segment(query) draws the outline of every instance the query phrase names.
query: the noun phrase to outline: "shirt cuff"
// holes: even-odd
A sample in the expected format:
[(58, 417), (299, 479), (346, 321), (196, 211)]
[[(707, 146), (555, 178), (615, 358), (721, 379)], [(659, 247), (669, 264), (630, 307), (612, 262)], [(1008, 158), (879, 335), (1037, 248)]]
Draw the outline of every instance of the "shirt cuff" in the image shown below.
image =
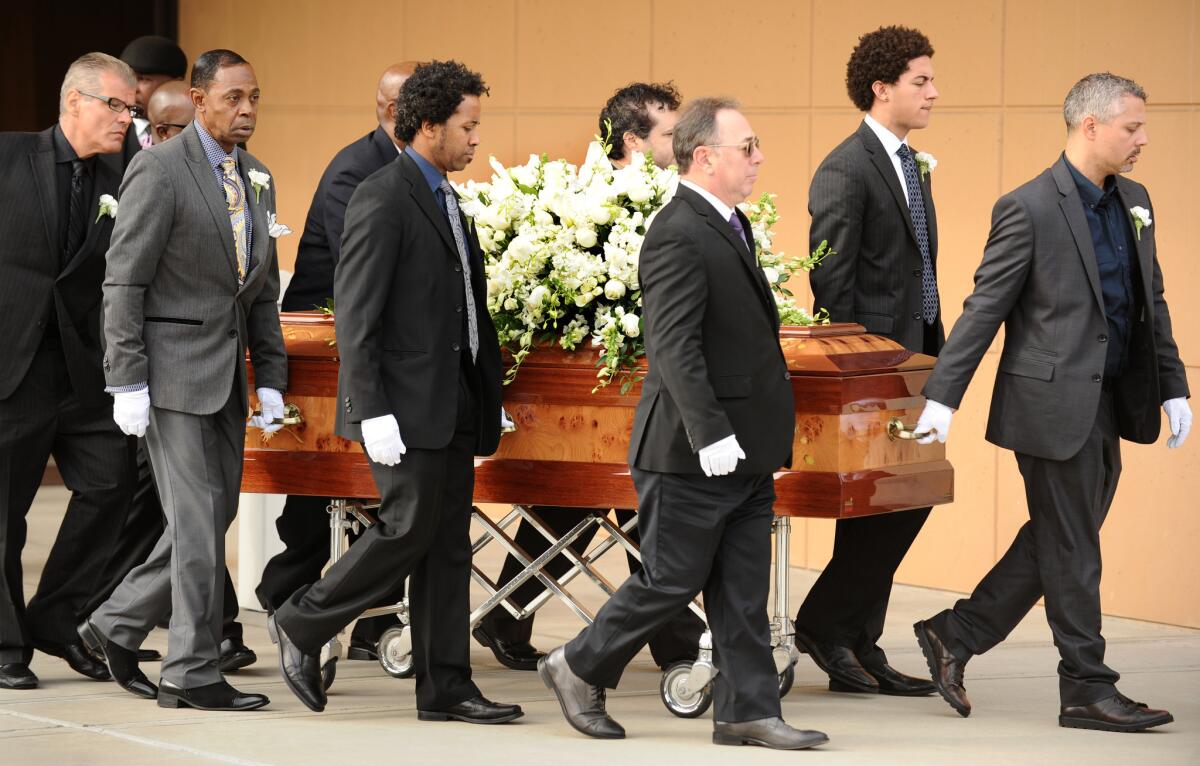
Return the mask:
[(140, 383), (121, 386), (108, 386), (104, 389), (106, 393), (122, 393), (135, 392), (147, 389), (149, 384), (145, 381)]

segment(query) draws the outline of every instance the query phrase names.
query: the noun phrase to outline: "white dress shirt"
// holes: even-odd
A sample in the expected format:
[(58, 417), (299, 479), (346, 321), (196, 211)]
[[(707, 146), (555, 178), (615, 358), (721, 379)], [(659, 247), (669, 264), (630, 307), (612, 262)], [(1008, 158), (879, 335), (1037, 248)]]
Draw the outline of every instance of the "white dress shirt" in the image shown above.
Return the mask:
[(899, 179), (900, 187), (904, 194), (906, 202), (908, 202), (908, 190), (900, 158), (896, 153), (901, 145), (907, 145), (907, 138), (902, 139), (898, 137), (867, 113), (864, 118), (864, 122), (875, 134), (882, 144), (890, 159)]
[(685, 179), (681, 179), (679, 184), (684, 185), (699, 194), (709, 202), (719, 213), (723, 220), (728, 221), (733, 214), (734, 209), (726, 204), (710, 192), (704, 189), (696, 184)]

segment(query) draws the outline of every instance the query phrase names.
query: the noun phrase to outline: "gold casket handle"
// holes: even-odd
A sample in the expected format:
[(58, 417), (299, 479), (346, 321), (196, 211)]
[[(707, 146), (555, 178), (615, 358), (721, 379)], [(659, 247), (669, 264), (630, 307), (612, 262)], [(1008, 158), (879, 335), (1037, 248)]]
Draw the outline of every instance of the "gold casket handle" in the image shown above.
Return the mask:
[(917, 432), (915, 425), (911, 428), (907, 427), (900, 418), (893, 418), (888, 422), (887, 429), (888, 438), (893, 441), (897, 440), (914, 441), (930, 435), (933, 431)]
[[(288, 426), (299, 425), (304, 422), (302, 414), (299, 407), (296, 404), (290, 403), (285, 404), (284, 418), (273, 418), (271, 425), (277, 425)], [(260, 417), (262, 413), (260, 408), (249, 413), (251, 417)]]

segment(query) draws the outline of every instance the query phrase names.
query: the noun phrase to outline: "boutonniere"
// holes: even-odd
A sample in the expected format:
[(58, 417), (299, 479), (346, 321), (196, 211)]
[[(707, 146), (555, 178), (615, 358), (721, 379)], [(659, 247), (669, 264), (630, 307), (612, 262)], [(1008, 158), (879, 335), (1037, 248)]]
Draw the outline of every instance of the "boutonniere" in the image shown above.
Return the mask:
[(270, 189), (270, 175), (261, 171), (251, 169), (246, 173), (255, 192), (256, 203), (260, 202), (260, 196), (262, 189)]
[(115, 220), (118, 210), (118, 202), (112, 195), (104, 194), (99, 197), (98, 213), (94, 223), (98, 223), (102, 217), (107, 216)]
[(937, 168), (938, 162), (936, 158), (931, 154), (923, 151), (919, 151), (914, 154), (914, 159), (918, 167), (922, 181), (924, 181), (927, 175)]
[(275, 238), (292, 234), (292, 230), (287, 225), (277, 222), (275, 213), (272, 212), (268, 214), (268, 229), (270, 237)]
[(1140, 242), (1141, 230), (1152, 225), (1152, 220), (1150, 216), (1150, 211), (1143, 207), (1139, 206), (1135, 206), (1129, 209), (1134, 226), (1136, 239)]

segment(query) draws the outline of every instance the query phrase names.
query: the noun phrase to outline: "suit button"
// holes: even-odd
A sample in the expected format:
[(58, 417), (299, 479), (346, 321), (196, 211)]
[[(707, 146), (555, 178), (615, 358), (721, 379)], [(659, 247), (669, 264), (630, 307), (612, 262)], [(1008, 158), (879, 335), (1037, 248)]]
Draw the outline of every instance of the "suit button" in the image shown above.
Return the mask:
[(1098, 383), (1102, 382), (1102, 375), (1098, 374), (1094, 374), (1092, 377), (1092, 381)]
[(912, 275), (915, 277), (921, 277), (923, 271), (919, 268), (912, 270)]
[(791, 379), (790, 372), (785, 371), (783, 374), (783, 379), (786, 381)]
[(461, 273), (462, 270), (461, 265), (456, 264), (454, 267), (454, 271), (457, 273)]
[(46, 322), (43, 320), (36, 322), (36, 326), (39, 328), (43, 328), (46, 326)]
[(459, 352), (461, 347), (459, 343), (455, 343), (451, 345), (454, 352)]
[(463, 308), (463, 306), (461, 305), (457, 305), (455, 309), (457, 313), (461, 313)]
[(923, 318), (920, 312), (914, 312), (912, 315), (913, 320), (919, 321)]
[(1097, 337), (1098, 342), (1102, 343), (1107, 342), (1108, 338), (1106, 334), (1101, 334)]
[(230, 329), (228, 332), (228, 337), (232, 338), (236, 338), (237, 336), (237, 330), (235, 329)]

